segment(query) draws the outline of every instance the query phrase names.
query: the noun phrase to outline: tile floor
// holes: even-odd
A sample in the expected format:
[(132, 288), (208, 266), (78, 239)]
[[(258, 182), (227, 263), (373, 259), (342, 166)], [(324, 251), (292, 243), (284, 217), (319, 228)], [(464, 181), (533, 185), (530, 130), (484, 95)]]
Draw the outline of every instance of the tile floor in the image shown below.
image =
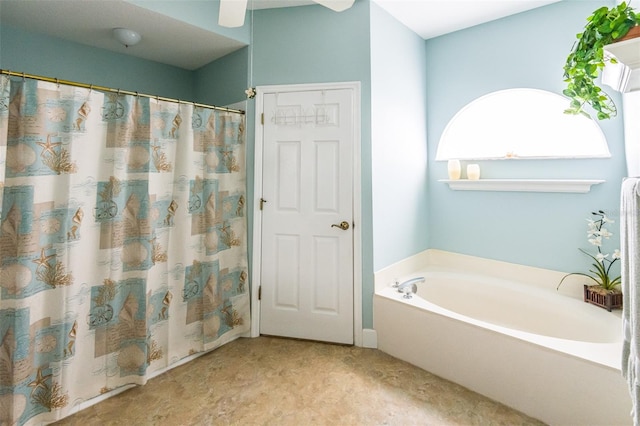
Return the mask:
[(58, 425), (350, 425), (543, 425), (541, 422), (377, 350), (260, 336), (254, 339), (239, 339), (193, 361), (152, 379), (144, 386), (131, 389), (56, 423)]

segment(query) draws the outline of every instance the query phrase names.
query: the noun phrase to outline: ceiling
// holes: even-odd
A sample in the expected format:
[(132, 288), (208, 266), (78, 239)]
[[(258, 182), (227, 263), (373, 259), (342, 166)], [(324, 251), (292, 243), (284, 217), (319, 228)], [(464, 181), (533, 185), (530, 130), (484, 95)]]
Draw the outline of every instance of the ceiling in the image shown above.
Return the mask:
[(557, 2), (562, 0), (373, 0), (390, 14), (423, 38), (427, 39), (501, 18)]
[[(203, 29), (121, 0), (0, 0), (0, 22), (31, 31), (96, 47), (118, 52), (191, 70), (196, 69), (242, 47), (242, 43)], [(561, 0), (373, 0), (394, 17), (425, 39), (451, 32), (556, 2)], [(126, 48), (111, 37), (111, 30), (117, 26), (134, 29), (142, 35), (142, 41), (137, 45)], [(255, 9), (302, 6), (315, 4), (310, 0), (250, 0), (251, 7)]]

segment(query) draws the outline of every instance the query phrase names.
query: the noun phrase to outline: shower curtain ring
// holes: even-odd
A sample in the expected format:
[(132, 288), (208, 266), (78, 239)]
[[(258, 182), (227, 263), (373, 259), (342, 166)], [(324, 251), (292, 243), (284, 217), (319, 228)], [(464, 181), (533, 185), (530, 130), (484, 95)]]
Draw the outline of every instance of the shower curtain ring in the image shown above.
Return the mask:
[(22, 75), (22, 79), (24, 83), (25, 81), (25, 73), (23, 70)]

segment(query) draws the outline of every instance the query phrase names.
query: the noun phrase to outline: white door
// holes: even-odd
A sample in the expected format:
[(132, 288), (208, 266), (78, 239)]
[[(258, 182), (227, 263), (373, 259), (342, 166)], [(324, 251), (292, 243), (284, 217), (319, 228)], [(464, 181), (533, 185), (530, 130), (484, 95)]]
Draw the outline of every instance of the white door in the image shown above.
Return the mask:
[(353, 314), (353, 197), (354, 91), (347, 89), (270, 93), (264, 95), (262, 218), (260, 333), (265, 334), (351, 344), (354, 337)]

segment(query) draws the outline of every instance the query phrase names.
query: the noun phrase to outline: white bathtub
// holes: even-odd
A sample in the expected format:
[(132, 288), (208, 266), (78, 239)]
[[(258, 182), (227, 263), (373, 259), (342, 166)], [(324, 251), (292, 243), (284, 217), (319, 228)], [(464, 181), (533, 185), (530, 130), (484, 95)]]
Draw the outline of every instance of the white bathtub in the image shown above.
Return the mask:
[[(612, 312), (584, 303), (580, 298), (581, 286), (571, 282), (567, 284), (573, 287), (558, 293), (555, 288), (561, 273), (448, 253), (430, 250), (425, 253), (377, 273), (374, 301), (374, 324), (380, 350), (496, 400), (552, 425), (616, 425), (631, 424), (631, 404), (626, 384), (620, 373), (621, 345), (621, 328), (620, 312)], [(418, 293), (408, 300), (390, 285), (396, 277), (402, 280), (424, 276), (427, 282), (418, 284)]]

